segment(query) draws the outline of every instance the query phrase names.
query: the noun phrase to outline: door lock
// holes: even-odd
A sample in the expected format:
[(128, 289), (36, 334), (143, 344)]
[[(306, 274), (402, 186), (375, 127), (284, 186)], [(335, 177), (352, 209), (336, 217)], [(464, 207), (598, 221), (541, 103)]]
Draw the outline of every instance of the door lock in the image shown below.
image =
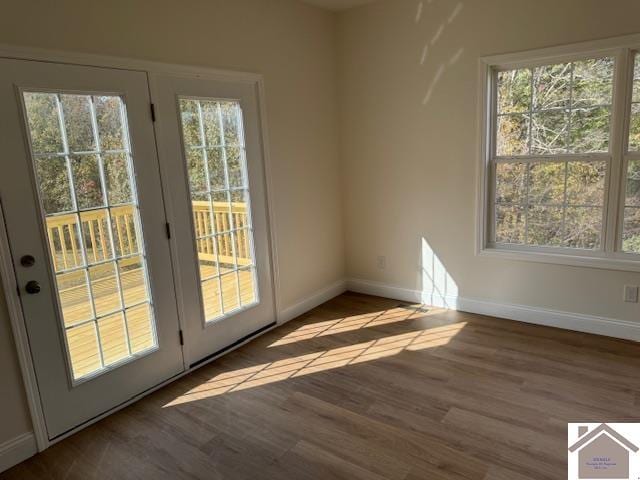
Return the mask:
[(35, 263), (35, 258), (31, 255), (25, 255), (20, 258), (20, 262), (23, 267), (32, 267)]
[(40, 285), (37, 281), (33, 280), (26, 283), (25, 287), (25, 291), (30, 294), (36, 294), (40, 293), (41, 289)]

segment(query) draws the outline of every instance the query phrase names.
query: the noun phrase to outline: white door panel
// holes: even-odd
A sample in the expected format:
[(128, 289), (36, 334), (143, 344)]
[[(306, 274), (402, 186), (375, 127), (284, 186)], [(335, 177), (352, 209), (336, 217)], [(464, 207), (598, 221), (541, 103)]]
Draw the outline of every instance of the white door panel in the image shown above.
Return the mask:
[(49, 437), (55, 437), (133, 397), (143, 391), (183, 371), (184, 365), (178, 337), (177, 311), (153, 127), (149, 113), (148, 83), (146, 73), (130, 71), (15, 60), (0, 60), (0, 139), (3, 146), (0, 188), (23, 310)]
[(257, 93), (253, 85), (167, 75), (152, 75), (151, 80), (157, 115), (156, 125), (161, 164), (165, 179), (165, 188), (171, 203), (181, 306), (184, 316), (183, 322), (187, 363), (193, 365), (273, 323), (275, 318), (264, 168), (259, 127)]

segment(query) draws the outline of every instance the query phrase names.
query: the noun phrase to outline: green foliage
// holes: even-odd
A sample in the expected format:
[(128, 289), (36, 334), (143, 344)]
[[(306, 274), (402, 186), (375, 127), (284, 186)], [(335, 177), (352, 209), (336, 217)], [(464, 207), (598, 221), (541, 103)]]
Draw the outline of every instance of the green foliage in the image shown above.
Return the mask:
[(78, 209), (96, 208), (105, 205), (105, 200), (103, 194), (100, 172), (100, 168), (97, 156), (93, 155), (78, 155), (70, 157), (71, 163)]
[(246, 173), (243, 159), (244, 153), (241, 136), (241, 113), (237, 102), (227, 101), (210, 101), (181, 99), (180, 104), (183, 134), (192, 200), (206, 200), (208, 192), (246, 186)]
[[(496, 149), (497, 156), (514, 157), (525, 155), (550, 157), (536, 162), (517, 162), (497, 163), (496, 170), (496, 242), (594, 249), (600, 247), (604, 199), (605, 162), (558, 161), (561, 154), (608, 152), (613, 84), (613, 57), (498, 72), (497, 95), (498, 107)], [(640, 149), (640, 107), (637, 119), (632, 120), (632, 141), (636, 140)], [(640, 178), (628, 185), (628, 194), (637, 199), (640, 208)], [(635, 173), (640, 169), (634, 164)]]
[(31, 135), (31, 143), (34, 153), (59, 153), (63, 151), (62, 136), (59, 122), (57, 105), (55, 95), (44, 93), (24, 93), (25, 106)]
[(123, 126), (124, 124), (122, 100), (118, 97), (110, 96), (98, 96), (93, 98), (99, 135), (100, 145), (102, 151), (120, 150), (128, 150), (126, 138)]
[[(640, 151), (640, 103), (633, 103), (632, 106), (631, 118), (630, 122), (629, 145), (629, 151)], [(640, 82), (636, 83), (640, 84)]]
[(630, 252), (640, 253), (640, 208), (636, 207), (625, 207), (624, 218), (623, 241), (623, 250)]
[(496, 240), (502, 243), (524, 243), (538, 245), (564, 246), (579, 248), (596, 248), (600, 241), (600, 227), (602, 220), (602, 206), (604, 202), (604, 182), (606, 171), (606, 162), (553, 162), (529, 162), (499, 163), (496, 168), (497, 185), (496, 190)]
[(500, 114), (513, 113), (524, 113), (529, 111), (531, 107), (532, 93), (531, 75), (532, 73), (531, 69), (522, 69), (498, 72), (498, 110)]
[[(130, 162), (127, 154), (122, 102), (117, 96), (97, 96), (43, 93), (25, 93), (24, 97), (33, 152), (36, 157), (36, 173), (44, 209), (47, 214), (73, 211), (72, 184), (79, 209), (92, 208), (115, 204), (132, 203)], [(94, 131), (93, 114), (99, 131)], [(111, 152), (97, 155), (97, 138), (100, 152)], [(107, 185), (102, 185), (102, 169)], [(68, 148), (65, 153), (65, 138)], [(108, 198), (104, 199), (104, 188)], [(64, 125), (59, 121), (64, 117)]]
[(635, 229), (635, 231), (631, 234), (625, 234), (625, 238), (623, 240), (623, 251), (628, 252), (640, 253), (640, 233), (639, 229)]
[(107, 184), (108, 200), (110, 205), (119, 205), (133, 202), (130, 177), (132, 174), (130, 170), (130, 162), (127, 153), (109, 153), (102, 156), (105, 177)]
[(65, 157), (38, 157), (36, 160), (36, 172), (43, 205), (46, 214), (50, 214), (72, 210), (73, 206), (69, 181), (69, 177)]
[(498, 73), (498, 109), (497, 154), (503, 156), (530, 154), (550, 155), (548, 154), (599, 152), (608, 151), (610, 115), (612, 99), (613, 77), (613, 58), (591, 60), (503, 72)]

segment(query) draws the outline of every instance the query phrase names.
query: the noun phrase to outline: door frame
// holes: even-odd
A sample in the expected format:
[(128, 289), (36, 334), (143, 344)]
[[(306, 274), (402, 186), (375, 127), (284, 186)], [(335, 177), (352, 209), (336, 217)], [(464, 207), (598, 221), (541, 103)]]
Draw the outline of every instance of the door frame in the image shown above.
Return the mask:
[[(166, 74), (217, 81), (241, 83), (251, 85), (256, 89), (261, 153), (264, 162), (266, 205), (268, 228), (268, 249), (271, 259), (271, 274), (273, 286), (274, 314), (274, 325), (246, 338), (241, 339), (223, 351), (193, 368), (186, 366), (183, 372), (88, 421), (52, 440), (48, 438), (41, 401), (25, 325), (4, 217), (0, 197), (0, 274), (25, 389), (38, 452), (43, 450), (65, 438), (136, 401), (150, 393), (237, 348), (283, 323), (286, 319), (282, 316), (275, 227), (275, 218), (272, 195), (273, 187), (267, 121), (264, 79), (262, 74), (227, 70), (206, 67), (182, 65), (111, 56), (23, 47), (0, 44), (0, 58), (119, 69), (144, 72), (147, 76), (151, 101), (154, 102), (152, 83), (152, 74)], [(174, 273), (174, 287), (177, 298), (179, 323), (183, 328), (184, 314), (180, 300), (181, 288), (175, 274), (177, 263), (175, 236), (170, 239), (171, 262)], [(167, 197), (166, 173), (160, 164), (161, 182), (164, 196), (167, 221), (172, 225), (174, 218), (173, 207)]]

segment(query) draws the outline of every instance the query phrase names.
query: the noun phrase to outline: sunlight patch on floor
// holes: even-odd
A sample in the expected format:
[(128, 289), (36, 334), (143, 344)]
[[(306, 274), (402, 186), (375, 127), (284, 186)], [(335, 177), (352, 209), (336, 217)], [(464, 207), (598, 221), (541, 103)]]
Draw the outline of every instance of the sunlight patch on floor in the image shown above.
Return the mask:
[(274, 347), (293, 343), (327, 335), (337, 334), (360, 329), (388, 324), (420, 318), (425, 316), (443, 312), (443, 309), (431, 309), (427, 310), (416, 307), (401, 307), (392, 309), (341, 318), (309, 324), (303, 326), (284, 336), (273, 343), (268, 347)]
[(447, 345), (468, 323), (460, 321), (459, 323), (410, 332), (398, 335), (393, 335), (370, 341), (284, 359), (231, 371), (219, 374), (181, 395), (163, 406), (168, 407), (200, 400), (231, 392), (243, 390), (306, 375), (375, 360), (396, 355), (404, 351), (415, 351)]

